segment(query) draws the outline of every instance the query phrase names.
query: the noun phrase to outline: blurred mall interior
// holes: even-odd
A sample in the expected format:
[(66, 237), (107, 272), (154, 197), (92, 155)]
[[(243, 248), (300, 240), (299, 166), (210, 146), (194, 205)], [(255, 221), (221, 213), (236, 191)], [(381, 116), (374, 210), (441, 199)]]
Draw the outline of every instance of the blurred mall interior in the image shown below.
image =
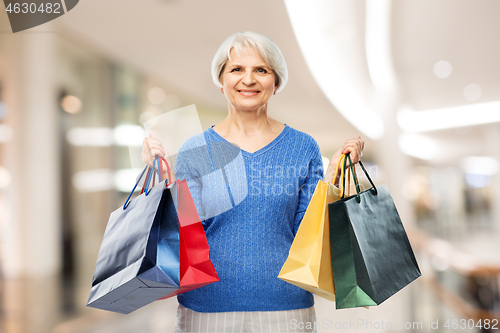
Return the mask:
[[(279, 45), (287, 62), (290, 79), (285, 89), (270, 100), (269, 116), (315, 137), (327, 159), (349, 138), (360, 134), (366, 142), (363, 160), (377, 184), (387, 183), (406, 228), (423, 276), (381, 305), (367, 309), (335, 310), (334, 304), (316, 297), (319, 332), (334, 331), (336, 323), (356, 321), (358, 326), (340, 330), (369, 332), (426, 331), (493, 332), (500, 327), (500, 52), (500, 1), (487, 0), (258, 0), (254, 1), (200, 0), (85, 0), (57, 19), (25, 31), (12, 33), (4, 6), (0, 4), (0, 332), (13, 333), (152, 333), (173, 331), (177, 299), (160, 300), (126, 316), (86, 307), (96, 258), (109, 214), (124, 202), (142, 166), (139, 156), (144, 135), (143, 123), (183, 106), (196, 105), (202, 131), (226, 117), (228, 103), (212, 81), (210, 71), (211, 60), (220, 43), (232, 33), (252, 30), (268, 35)], [(439, 322), (438, 330), (430, 324)]]

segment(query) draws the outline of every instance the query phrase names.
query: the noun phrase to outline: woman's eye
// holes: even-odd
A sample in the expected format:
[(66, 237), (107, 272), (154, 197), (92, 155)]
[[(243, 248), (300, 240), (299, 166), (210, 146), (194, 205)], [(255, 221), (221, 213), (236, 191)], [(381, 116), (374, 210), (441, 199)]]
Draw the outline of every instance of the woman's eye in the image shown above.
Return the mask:
[(257, 70), (261, 73), (267, 73), (267, 71), (265, 69), (261, 68), (260, 68)]
[(231, 72), (238, 71), (240, 71), (240, 68), (235, 68), (231, 70)]

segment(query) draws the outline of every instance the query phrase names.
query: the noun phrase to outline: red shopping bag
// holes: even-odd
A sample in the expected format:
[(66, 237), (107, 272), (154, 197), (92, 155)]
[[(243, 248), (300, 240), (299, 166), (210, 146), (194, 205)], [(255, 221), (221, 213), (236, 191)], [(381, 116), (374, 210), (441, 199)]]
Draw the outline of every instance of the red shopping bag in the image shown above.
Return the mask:
[(159, 299), (165, 299), (203, 286), (220, 280), (210, 259), (210, 252), (204, 229), (199, 217), (196, 207), (190, 193), (186, 179), (183, 180), (176, 180), (177, 194), (177, 206), (179, 225), (180, 257), (180, 289), (174, 291), (166, 296)]

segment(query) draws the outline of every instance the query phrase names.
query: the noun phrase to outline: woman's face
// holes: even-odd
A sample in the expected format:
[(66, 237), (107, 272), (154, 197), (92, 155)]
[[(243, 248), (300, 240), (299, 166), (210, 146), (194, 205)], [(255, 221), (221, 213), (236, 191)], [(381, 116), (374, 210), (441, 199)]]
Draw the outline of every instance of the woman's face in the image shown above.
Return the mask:
[(221, 89), (232, 106), (239, 110), (257, 110), (261, 107), (266, 104), (277, 88), (275, 84), (276, 77), (273, 70), (268, 66), (260, 54), (254, 48), (250, 47), (242, 50), (240, 58), (233, 48), (230, 53), (232, 60), (227, 61), (223, 72), (221, 76), (221, 82), (223, 86)]

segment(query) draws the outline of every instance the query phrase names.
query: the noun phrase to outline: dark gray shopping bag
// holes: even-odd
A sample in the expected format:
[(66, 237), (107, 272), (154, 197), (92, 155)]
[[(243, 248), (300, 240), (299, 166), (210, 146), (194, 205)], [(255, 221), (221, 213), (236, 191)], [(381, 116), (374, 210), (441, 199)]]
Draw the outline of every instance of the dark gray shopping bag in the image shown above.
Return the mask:
[[(175, 205), (176, 187), (176, 181), (166, 187), (166, 180), (148, 190), (151, 173), (147, 175), (146, 192), (129, 202), (130, 194), (125, 205), (112, 213), (108, 222), (98, 256), (87, 306), (120, 313), (127, 314), (158, 299), (170, 294), (179, 289), (180, 272), (179, 235), (179, 226), (177, 213)], [(147, 168), (147, 165), (133, 189), (132, 194)], [(160, 176), (162, 169), (158, 167)]]
[(372, 186), (361, 193), (352, 163), (351, 166), (357, 193), (329, 204), (330, 239), (332, 264), (337, 309), (378, 305), (403, 288), (421, 275), (420, 271), (409, 241), (394, 203), (386, 185), (375, 187), (360, 160), (361, 166)]

